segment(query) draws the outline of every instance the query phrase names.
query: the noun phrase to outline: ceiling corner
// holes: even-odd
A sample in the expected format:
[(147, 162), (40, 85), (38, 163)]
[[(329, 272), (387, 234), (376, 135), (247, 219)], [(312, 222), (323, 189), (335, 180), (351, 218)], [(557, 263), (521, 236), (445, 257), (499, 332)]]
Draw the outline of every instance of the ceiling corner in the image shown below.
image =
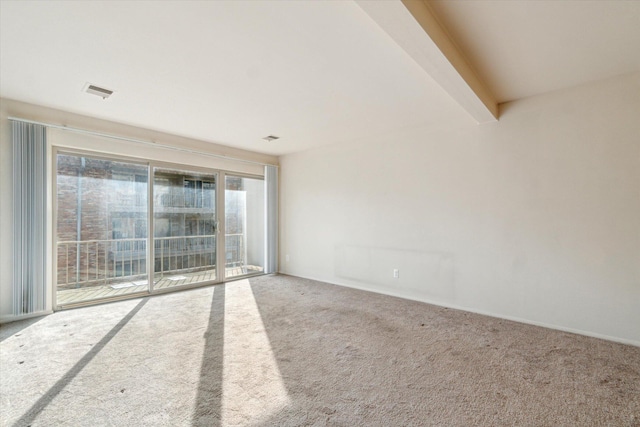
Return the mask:
[(398, 0), (381, 2), (362, 0), (356, 0), (357, 4), (437, 83), (478, 123), (493, 122), (497, 120), (499, 113), (498, 105), (493, 95), (481, 80), (444, 29), (426, 0)]

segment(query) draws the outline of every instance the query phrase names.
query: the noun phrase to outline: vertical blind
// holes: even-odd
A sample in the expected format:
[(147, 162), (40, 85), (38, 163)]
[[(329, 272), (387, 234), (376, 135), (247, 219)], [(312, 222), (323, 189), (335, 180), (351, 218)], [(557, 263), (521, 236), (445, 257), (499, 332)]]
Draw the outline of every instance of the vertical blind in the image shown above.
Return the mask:
[(46, 127), (39, 125), (16, 121), (12, 121), (13, 167), (13, 250), (13, 315), (21, 315), (46, 310), (46, 172)]
[(267, 261), (266, 259), (265, 273), (276, 273), (278, 270), (278, 184), (278, 168), (275, 166), (265, 165), (266, 205), (266, 227), (267, 233), (266, 246)]

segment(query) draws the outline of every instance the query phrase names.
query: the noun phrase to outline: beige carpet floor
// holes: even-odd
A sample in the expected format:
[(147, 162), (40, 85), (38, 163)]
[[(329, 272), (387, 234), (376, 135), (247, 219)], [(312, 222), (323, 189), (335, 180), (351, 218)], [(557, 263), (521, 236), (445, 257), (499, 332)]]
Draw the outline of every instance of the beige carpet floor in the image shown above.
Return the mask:
[(2, 426), (515, 426), (640, 426), (640, 348), (287, 276), (264, 276), (211, 287), (60, 312), (44, 317), (0, 326), (0, 412)]

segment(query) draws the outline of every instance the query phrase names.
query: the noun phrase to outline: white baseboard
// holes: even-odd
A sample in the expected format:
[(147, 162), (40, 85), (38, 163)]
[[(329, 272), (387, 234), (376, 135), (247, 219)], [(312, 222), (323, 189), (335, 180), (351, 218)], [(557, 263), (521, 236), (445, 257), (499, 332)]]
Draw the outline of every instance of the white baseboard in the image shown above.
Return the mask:
[(474, 313), (488, 316), (517, 322), (580, 335), (606, 340), (618, 343), (640, 347), (640, 341), (597, 333), (595, 332), (572, 328), (562, 326), (519, 317), (505, 315), (477, 309), (470, 307), (460, 306), (452, 304), (447, 304), (425, 298), (419, 298), (410, 296), (397, 292), (369, 288), (365, 286), (360, 286), (344, 283), (330, 282), (323, 279), (286, 273), (279, 273), (284, 275), (317, 281), (334, 285), (376, 293), (395, 297), (427, 303), (433, 305)]
[(51, 310), (42, 311), (31, 313), (20, 315), (6, 315), (0, 316), (0, 324), (3, 324), (17, 321), (24, 320), (36, 317), (39, 317), (51, 314), (54, 312)]

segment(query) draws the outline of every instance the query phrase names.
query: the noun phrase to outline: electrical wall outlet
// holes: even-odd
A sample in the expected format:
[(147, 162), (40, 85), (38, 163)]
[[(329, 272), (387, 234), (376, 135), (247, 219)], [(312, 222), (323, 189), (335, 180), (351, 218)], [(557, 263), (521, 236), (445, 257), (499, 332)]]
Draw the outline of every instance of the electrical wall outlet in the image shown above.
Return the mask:
[(290, 257), (289, 254), (286, 254), (285, 257), (285, 261), (288, 262), (290, 261)]
[(393, 278), (398, 279), (399, 277), (399, 269), (393, 269)]

